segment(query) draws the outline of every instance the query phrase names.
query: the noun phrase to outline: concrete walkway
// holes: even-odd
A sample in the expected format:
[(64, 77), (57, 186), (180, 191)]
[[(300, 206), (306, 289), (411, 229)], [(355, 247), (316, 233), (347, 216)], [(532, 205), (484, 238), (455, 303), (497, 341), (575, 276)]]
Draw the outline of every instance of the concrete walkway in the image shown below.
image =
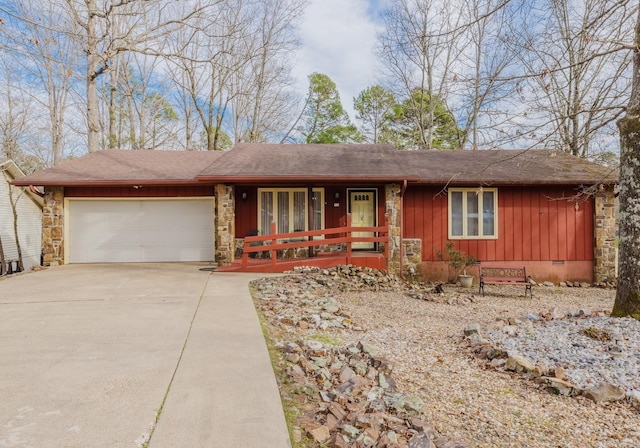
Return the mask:
[(175, 447), (290, 447), (275, 379), (257, 317), (246, 284), (256, 276), (245, 274), (224, 274), (199, 271), (202, 266), (186, 264), (131, 264), (127, 265), (70, 265), (0, 280), (0, 447), (139, 447), (147, 443), (150, 448)]

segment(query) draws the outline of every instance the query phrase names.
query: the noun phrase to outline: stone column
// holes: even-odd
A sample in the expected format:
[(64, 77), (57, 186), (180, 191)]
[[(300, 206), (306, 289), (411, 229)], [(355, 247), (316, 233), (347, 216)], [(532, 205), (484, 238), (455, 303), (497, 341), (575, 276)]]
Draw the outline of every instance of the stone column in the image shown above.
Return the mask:
[(234, 259), (235, 245), (235, 190), (233, 186), (218, 184), (215, 187), (216, 204), (215, 225), (216, 236), (215, 261), (220, 265), (228, 265), (232, 263)]
[(594, 279), (595, 283), (608, 282), (613, 282), (616, 278), (617, 257), (616, 238), (616, 221), (615, 210), (614, 185), (600, 185), (595, 196), (595, 234), (594, 257)]
[(399, 275), (401, 263), (400, 262), (401, 252), (400, 248), (401, 240), (401, 218), (400, 201), (401, 185), (397, 184), (387, 184), (385, 187), (385, 212), (389, 219), (389, 227), (390, 241), (388, 267), (389, 271), (394, 274)]
[(64, 263), (64, 187), (45, 187), (42, 230), (42, 240), (43, 262), (45, 266), (54, 266)]

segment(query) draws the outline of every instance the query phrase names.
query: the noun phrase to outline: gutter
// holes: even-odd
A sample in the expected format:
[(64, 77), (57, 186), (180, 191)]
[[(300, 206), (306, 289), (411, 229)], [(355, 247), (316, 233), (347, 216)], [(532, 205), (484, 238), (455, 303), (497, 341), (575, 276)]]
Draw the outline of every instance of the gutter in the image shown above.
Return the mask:
[(78, 186), (85, 187), (109, 187), (122, 186), (126, 187), (139, 186), (203, 186), (203, 183), (192, 180), (119, 180), (105, 180), (93, 181), (89, 180), (69, 181), (44, 181), (36, 179), (26, 180), (17, 179), (11, 182), (13, 185), (29, 187), (29, 185), (48, 186), (74, 187)]
[[(344, 175), (328, 175), (324, 176), (314, 175), (242, 175), (216, 176), (197, 176), (195, 179), (201, 183), (249, 183), (253, 184), (258, 183), (287, 183), (292, 182), (309, 183), (311, 182), (316, 183), (321, 182), (326, 184), (333, 183), (342, 183), (347, 182), (351, 183), (358, 182), (398, 182), (398, 177), (391, 177), (384, 175), (374, 175), (346, 174)], [(417, 181), (419, 178), (415, 178), (410, 181)]]

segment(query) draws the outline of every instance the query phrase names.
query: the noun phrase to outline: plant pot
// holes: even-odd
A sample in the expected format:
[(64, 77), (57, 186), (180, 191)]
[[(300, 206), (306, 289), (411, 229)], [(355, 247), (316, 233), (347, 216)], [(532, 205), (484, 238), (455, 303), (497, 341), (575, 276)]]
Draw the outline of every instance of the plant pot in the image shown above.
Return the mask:
[(471, 275), (460, 275), (459, 274), (458, 279), (462, 287), (467, 288), (471, 288), (473, 284), (473, 278), (475, 278)]

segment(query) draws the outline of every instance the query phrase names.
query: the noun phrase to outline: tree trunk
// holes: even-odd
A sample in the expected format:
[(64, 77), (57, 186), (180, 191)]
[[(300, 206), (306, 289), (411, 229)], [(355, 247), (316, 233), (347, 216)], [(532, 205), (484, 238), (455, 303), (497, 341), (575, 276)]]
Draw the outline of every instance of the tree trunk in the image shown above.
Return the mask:
[(99, 74), (99, 69), (100, 57), (97, 52), (96, 22), (97, 12), (96, 0), (87, 0), (88, 12), (87, 41), (87, 114), (88, 138), (88, 152), (94, 152), (99, 150), (99, 100), (97, 86), (97, 78)]
[(618, 317), (629, 316), (640, 320), (640, 45), (640, 8), (635, 30), (635, 48), (633, 58), (633, 71), (632, 90), (626, 114), (618, 123), (621, 141), (620, 154), (620, 183), (619, 206), (620, 212), (619, 231), (620, 235), (619, 254), (619, 268), (617, 290), (612, 315)]
[[(18, 221), (17, 202), (22, 194), (21, 192), (14, 201), (12, 193), (10, 196), (10, 200), (12, 209), (13, 217), (13, 227), (18, 257), (18, 264), (17, 268), (18, 272), (24, 271), (23, 256), (19, 236), (18, 225)], [(10, 191), (11, 189), (14, 187), (10, 187)]]

